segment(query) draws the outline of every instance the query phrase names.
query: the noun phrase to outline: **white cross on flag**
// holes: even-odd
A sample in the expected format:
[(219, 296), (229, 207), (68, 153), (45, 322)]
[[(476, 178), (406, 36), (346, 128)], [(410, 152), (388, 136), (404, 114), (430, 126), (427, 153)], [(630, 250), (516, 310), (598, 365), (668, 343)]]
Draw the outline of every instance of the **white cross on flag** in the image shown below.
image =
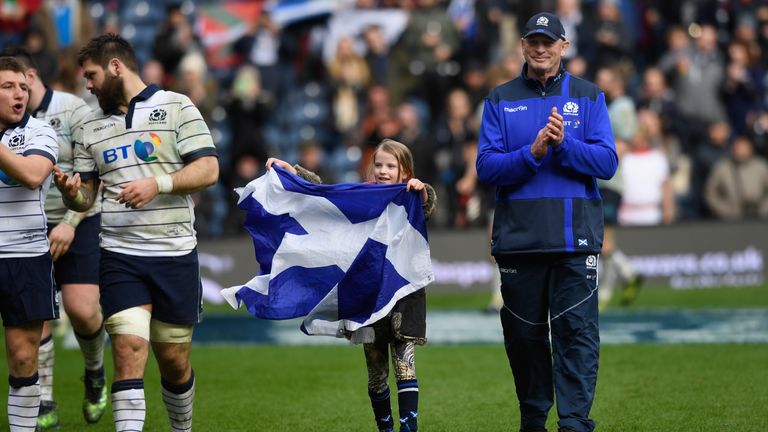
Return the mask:
[(243, 285), (225, 289), (221, 293), (235, 309), (242, 303), (256, 317), (270, 319), (286, 319), (306, 316), (301, 327), (304, 333), (340, 336), (346, 331), (354, 331), (386, 316), (398, 300), (434, 281), (423, 211), (419, 194), (405, 191), (405, 184), (389, 185), (357, 184), (317, 185), (305, 181), (277, 167), (237, 191), (240, 197), (238, 207), (247, 211), (246, 228), (253, 238), (256, 257), (260, 270), (258, 275)]

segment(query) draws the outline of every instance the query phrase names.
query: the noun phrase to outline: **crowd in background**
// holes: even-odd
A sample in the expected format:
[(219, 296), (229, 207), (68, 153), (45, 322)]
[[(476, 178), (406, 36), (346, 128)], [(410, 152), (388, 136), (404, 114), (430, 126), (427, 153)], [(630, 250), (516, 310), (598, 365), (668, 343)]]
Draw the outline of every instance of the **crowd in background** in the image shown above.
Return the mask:
[(144, 81), (184, 93), (196, 103), (211, 128), (220, 155), (221, 173), (220, 184), (198, 196), (198, 231), (201, 236), (217, 237), (241, 232), (243, 213), (237, 209), (233, 189), (261, 175), (267, 156), (275, 156), (317, 172), (326, 183), (363, 181), (365, 162), (373, 147), (387, 136), (405, 143), (415, 155), (417, 177), (435, 186), (440, 204), (430, 223), (437, 228), (461, 228), (487, 225), (493, 191), (478, 182), (474, 167), (482, 102), (490, 89), (519, 75), (523, 63), (518, 41), (521, 21), (541, 10), (557, 13), (571, 42), (565, 61), (569, 73), (594, 81), (605, 93), (622, 166), (614, 179), (601, 186), (621, 192), (620, 224), (657, 224), (700, 219), (768, 219), (768, 3), (758, 0), (537, 0), (300, 0), (308, 14), (290, 21), (274, 17), (286, 1), (252, 1), (260, 10), (228, 46), (233, 61), (225, 67), (214, 67), (197, 19), (199, 11), (220, 1), (154, 1), (0, 0), (0, 46), (23, 45), (30, 51), (45, 82), (92, 100), (83, 88), (74, 54), (86, 38), (101, 32), (119, 32), (136, 46)]

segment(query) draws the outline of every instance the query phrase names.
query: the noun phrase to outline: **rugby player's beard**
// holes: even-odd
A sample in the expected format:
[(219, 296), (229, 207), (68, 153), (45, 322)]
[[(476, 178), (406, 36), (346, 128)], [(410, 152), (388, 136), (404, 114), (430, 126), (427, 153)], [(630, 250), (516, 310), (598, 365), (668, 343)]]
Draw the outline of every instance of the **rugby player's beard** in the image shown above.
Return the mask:
[(107, 74), (99, 90), (93, 89), (92, 93), (96, 96), (98, 103), (104, 114), (110, 114), (117, 110), (122, 105), (124, 105), (123, 78), (110, 76)]

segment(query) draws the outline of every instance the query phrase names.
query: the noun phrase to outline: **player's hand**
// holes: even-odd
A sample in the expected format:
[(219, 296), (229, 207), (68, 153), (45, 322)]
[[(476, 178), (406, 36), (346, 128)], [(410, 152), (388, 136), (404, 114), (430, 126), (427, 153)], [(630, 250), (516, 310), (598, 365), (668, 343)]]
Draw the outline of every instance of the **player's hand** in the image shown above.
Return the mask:
[(275, 158), (269, 157), (265, 165), (266, 169), (269, 170), (271, 169), (272, 165), (275, 165), (285, 169), (294, 174), (297, 174), (297, 170), (293, 166), (282, 160)]
[(56, 186), (61, 192), (62, 194), (71, 199), (75, 199), (80, 189), (81, 183), (81, 179), (78, 172), (71, 176), (63, 172), (59, 167), (54, 165), (53, 170), (54, 182)]
[(157, 181), (154, 177), (150, 177), (134, 181), (120, 186), (121, 190), (115, 200), (129, 208), (138, 209), (143, 207), (153, 200), (159, 193)]
[(548, 144), (547, 127), (545, 126), (544, 128), (540, 129), (533, 144), (531, 146), (531, 152), (535, 159), (539, 160), (543, 158), (547, 153), (549, 149)]
[(70, 247), (75, 235), (75, 228), (68, 224), (63, 222), (61, 222), (52, 229), (49, 235), (50, 251), (53, 261), (55, 261), (66, 253)]
[(548, 123), (545, 127), (547, 131), (547, 136), (550, 142), (550, 144), (556, 147), (561, 144), (564, 138), (565, 134), (563, 117), (557, 112), (557, 108), (553, 107), (551, 111), (550, 115), (548, 119)]

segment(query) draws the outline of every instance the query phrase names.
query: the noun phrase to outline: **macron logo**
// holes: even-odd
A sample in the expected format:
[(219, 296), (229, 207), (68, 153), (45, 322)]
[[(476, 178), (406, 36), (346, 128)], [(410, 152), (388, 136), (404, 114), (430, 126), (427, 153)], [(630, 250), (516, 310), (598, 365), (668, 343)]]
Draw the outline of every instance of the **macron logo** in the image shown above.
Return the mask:
[(513, 113), (521, 111), (525, 111), (528, 109), (527, 106), (518, 106), (516, 107), (512, 108), (506, 107), (504, 107), (504, 111)]

